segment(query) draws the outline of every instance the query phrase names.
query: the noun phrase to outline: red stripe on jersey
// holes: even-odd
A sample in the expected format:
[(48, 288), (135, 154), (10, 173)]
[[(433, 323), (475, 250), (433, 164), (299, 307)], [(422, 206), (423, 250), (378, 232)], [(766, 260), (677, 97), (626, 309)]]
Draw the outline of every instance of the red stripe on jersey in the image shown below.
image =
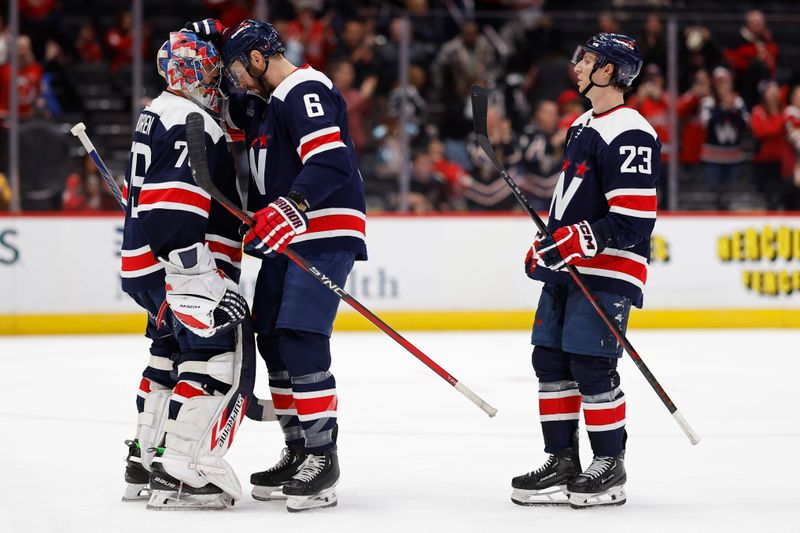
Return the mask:
[(174, 389), (173, 393), (178, 396), (185, 398), (193, 398), (191, 397), (201, 396), (205, 394), (203, 390), (194, 387), (188, 383), (181, 380)]
[(303, 143), (300, 147), (300, 159), (304, 160), (308, 153), (317, 148), (325, 144), (333, 142), (341, 142), (340, 130), (332, 133), (318, 136)]
[(545, 399), (539, 398), (539, 409), (540, 415), (566, 414), (577, 413), (580, 411), (581, 401), (581, 396), (577, 395), (559, 398)]
[(209, 249), (212, 253), (217, 252), (225, 255), (229, 257), (232, 261), (236, 262), (240, 262), (242, 259), (242, 251), (241, 247), (235, 247), (224, 244), (216, 241), (209, 240), (205, 242), (207, 242)]
[(150, 381), (146, 378), (142, 378), (141, 382), (140, 383), (139, 389), (144, 392), (147, 393), (151, 392), (151, 385)]
[(336, 411), (338, 402), (336, 395), (331, 395), (314, 398), (297, 398), (296, 401), (298, 415), (308, 415), (328, 411)]
[(128, 191), (127, 184), (128, 183), (124, 182), (123, 183), (121, 194), (122, 198), (127, 202), (128, 198)]
[(607, 409), (584, 409), (584, 416), (587, 426), (598, 426), (612, 424), (623, 421), (625, 420), (626, 408), (626, 404), (624, 401), (616, 407)]
[(294, 409), (295, 407), (293, 395), (290, 394), (286, 395), (282, 394), (278, 394), (273, 392), (271, 395), (273, 403), (275, 409), (281, 409), (285, 410), (290, 409)]
[(335, 230), (354, 230), (365, 234), (366, 224), (365, 220), (357, 216), (340, 214), (338, 215), (328, 215), (313, 218), (309, 220), (309, 226), (306, 233)]
[(207, 213), (210, 211), (211, 202), (210, 199), (198, 193), (182, 189), (174, 188), (168, 188), (164, 189), (144, 189), (140, 191), (138, 204), (140, 208), (159, 202), (167, 202), (183, 204), (199, 208)]
[(152, 253), (150, 250), (135, 256), (122, 256), (122, 264), (121, 268), (123, 272), (130, 272), (140, 270), (158, 264), (158, 261)]
[(576, 259), (570, 263), (577, 267), (587, 267), (614, 271), (627, 274), (638, 279), (644, 284), (647, 278), (647, 266), (637, 261), (623, 257), (602, 254), (593, 258), (587, 259)]
[(631, 195), (619, 195), (611, 198), (608, 202), (609, 206), (616, 207), (620, 207), (632, 209), (640, 211), (648, 211), (655, 212), (657, 209), (657, 197), (654, 195), (645, 196)]

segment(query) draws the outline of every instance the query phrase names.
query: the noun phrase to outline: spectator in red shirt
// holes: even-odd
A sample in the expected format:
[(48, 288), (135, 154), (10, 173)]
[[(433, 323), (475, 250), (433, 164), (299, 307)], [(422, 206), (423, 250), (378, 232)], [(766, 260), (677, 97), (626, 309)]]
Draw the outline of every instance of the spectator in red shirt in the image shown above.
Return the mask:
[(75, 43), (75, 47), (77, 54), (79, 60), (84, 63), (89, 63), (102, 61), (103, 57), (102, 49), (98, 40), (96, 32), (92, 24), (87, 22), (79, 28)]
[(760, 192), (764, 194), (770, 209), (776, 209), (781, 206), (782, 172), (782, 162), (787, 149), (786, 128), (786, 120), (783, 113), (783, 105), (781, 101), (781, 89), (778, 83), (774, 81), (768, 81), (761, 84), (762, 94), (762, 103), (754, 107), (751, 117), (751, 128), (757, 143), (757, 150), (753, 157), (753, 175)]
[(734, 71), (737, 87), (746, 104), (751, 107), (757, 103), (759, 98), (758, 84), (765, 80), (774, 78), (776, 69), (779, 49), (767, 27), (763, 13), (758, 10), (750, 10), (745, 17), (745, 25), (740, 28), (740, 42), (735, 47), (725, 50), (724, 57), (730, 64)]
[[(20, 35), (16, 42), (16, 51), (18, 55), (18, 92), (19, 114), (22, 119), (32, 117), (35, 105), (43, 92), (43, 68), (36, 60), (33, 53), (31, 40), (28, 36)], [(7, 117), (9, 110), (9, 100), (8, 87), (11, 74), (10, 61), (0, 66), (0, 116)]]
[[(132, 33), (133, 19), (131, 11), (123, 11), (118, 16), (117, 24), (106, 33), (105, 42), (111, 56), (111, 63), (110, 70), (112, 74), (116, 73), (121, 66), (132, 63), (132, 57), (134, 37)], [(147, 36), (142, 37), (142, 56), (146, 58), (147, 48), (146, 50)]]
[(326, 14), (322, 21), (316, 18), (314, 8), (317, 3), (315, 0), (295, 0), (294, 3), (297, 15), (287, 26), (283, 37), (288, 40), (295, 40), (303, 45), (304, 61), (317, 70), (325, 71), (328, 57), (335, 47), (335, 36), (329, 24), (332, 13)]
[(784, 195), (785, 207), (790, 210), (800, 210), (800, 85), (797, 85), (791, 90), (789, 104), (784, 111), (785, 123), (788, 143), (792, 149), (793, 155), (793, 168), (789, 182)]
[(695, 73), (694, 80), (689, 90), (682, 94), (677, 103), (677, 113), (680, 120), (680, 138), (679, 157), (682, 173), (687, 179), (694, 181), (698, 175), (702, 146), (706, 138), (706, 129), (701, 116), (701, 102), (712, 94), (710, 77), (707, 71), (700, 70)]

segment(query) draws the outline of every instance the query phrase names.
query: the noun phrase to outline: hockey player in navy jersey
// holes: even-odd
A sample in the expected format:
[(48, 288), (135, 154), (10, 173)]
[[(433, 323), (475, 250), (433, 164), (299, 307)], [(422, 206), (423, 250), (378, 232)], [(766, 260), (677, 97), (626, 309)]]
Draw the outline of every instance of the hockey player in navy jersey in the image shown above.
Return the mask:
[(279, 34), (269, 23), (249, 19), (226, 31), (218, 21), (208, 20), (189, 24), (211, 36), (224, 32), (223, 59), (231, 83), (248, 93), (231, 95), (226, 115), (232, 126), (245, 131), (251, 174), (249, 205), (257, 225), (245, 237), (246, 251), (263, 258), (255, 291), (253, 314), (259, 352), (266, 361), (271, 394), (287, 446), (276, 466), (252, 475), (253, 498), (264, 500), (286, 498), (289, 512), (337, 505), (335, 489), (339, 476), (336, 441), (338, 428), (336, 383), (331, 371), (330, 335), (340, 299), (280, 253), (290, 246), (342, 287), (356, 260), (366, 260), (364, 188), (348, 126), (346, 101), (325, 75), (307, 65), (296, 67), (285, 58)]
[[(527, 256), (524, 267), (530, 278), (544, 282), (532, 330), (532, 363), (539, 381), (539, 410), (547, 462), (536, 470), (512, 479), (512, 501), (522, 505), (567, 503), (576, 508), (625, 504), (625, 401), (616, 367), (623, 349), (564, 268), (566, 263), (575, 266), (599, 302), (625, 332), (631, 305), (641, 307), (649, 260), (650, 240), (656, 217), (656, 191), (661, 145), (654, 130), (638, 112), (624, 106), (624, 94), (641, 69), (642, 61), (635, 41), (625, 35), (601, 33), (577, 48), (573, 60), (580, 93), (591, 101), (593, 108), (578, 118), (569, 129), (560, 178), (549, 210), (548, 238), (538, 236)], [(578, 449), (578, 428), (582, 408), (593, 456), (591, 464), (582, 471)]]
[(237, 290), (242, 252), (237, 220), (195, 183), (189, 167), (185, 126), (187, 114), (197, 111), (204, 116), (209, 169), (217, 185), (235, 199), (233, 160), (228, 152), (223, 131), (209, 113), (218, 110), (218, 89), (222, 63), (216, 48), (189, 32), (173, 32), (158, 52), (157, 67), (169, 86), (141, 112), (133, 137), (130, 161), (122, 194), (126, 204), (121, 273), (123, 290), (148, 311), (147, 336), (151, 339), (150, 360), (142, 378), (137, 403), (139, 412), (136, 439), (130, 442), (126, 473), (128, 485), (124, 500), (149, 499), (148, 509), (225, 509), (241, 492), (239, 481), (224, 457), (243, 417), (252, 388), (255, 345), (245, 303)]

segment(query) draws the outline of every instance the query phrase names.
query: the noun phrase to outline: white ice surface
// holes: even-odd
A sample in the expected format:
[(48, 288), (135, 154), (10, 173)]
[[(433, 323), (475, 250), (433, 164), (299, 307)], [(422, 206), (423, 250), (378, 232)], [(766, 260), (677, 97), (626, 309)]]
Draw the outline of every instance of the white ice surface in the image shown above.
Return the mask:
[[(282, 503), (256, 502), (249, 495), (249, 474), (275, 462), (282, 444), (278, 424), (246, 421), (229, 456), (247, 492), (232, 510), (205, 513), (145, 511), (143, 503), (122, 503), (124, 440), (134, 435), (136, 387), (146, 359), (147, 339), (131, 336), (0, 338), (0, 358), (3, 386), (0, 396), (0, 532), (197, 532), (472, 531), (581, 532), (798, 531), (800, 519), (794, 491), (800, 432), (794, 401), (800, 364), (798, 331), (631, 332), (630, 337), (648, 365), (703, 440), (697, 447), (691, 445), (627, 355), (619, 367), (628, 401), (628, 504), (618, 508), (583, 510), (522, 507), (510, 503), (510, 478), (538, 466), (544, 458), (537, 416), (536, 382), (530, 364), (527, 332), (408, 334), (408, 338), (457, 378), (500, 410), (493, 420), (391, 340), (380, 333), (338, 333), (333, 338), (334, 366), (340, 399), (340, 459), (342, 472), (338, 508), (288, 515)], [(261, 367), (257, 394), (267, 396)]]

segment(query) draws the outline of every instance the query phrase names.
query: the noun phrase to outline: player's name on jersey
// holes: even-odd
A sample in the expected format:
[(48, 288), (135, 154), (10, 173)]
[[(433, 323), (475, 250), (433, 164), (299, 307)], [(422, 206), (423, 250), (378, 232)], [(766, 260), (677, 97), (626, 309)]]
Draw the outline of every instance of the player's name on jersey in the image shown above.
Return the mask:
[(150, 130), (155, 120), (155, 116), (153, 115), (142, 113), (139, 118), (137, 124), (136, 128), (136, 132), (146, 135), (150, 135)]

